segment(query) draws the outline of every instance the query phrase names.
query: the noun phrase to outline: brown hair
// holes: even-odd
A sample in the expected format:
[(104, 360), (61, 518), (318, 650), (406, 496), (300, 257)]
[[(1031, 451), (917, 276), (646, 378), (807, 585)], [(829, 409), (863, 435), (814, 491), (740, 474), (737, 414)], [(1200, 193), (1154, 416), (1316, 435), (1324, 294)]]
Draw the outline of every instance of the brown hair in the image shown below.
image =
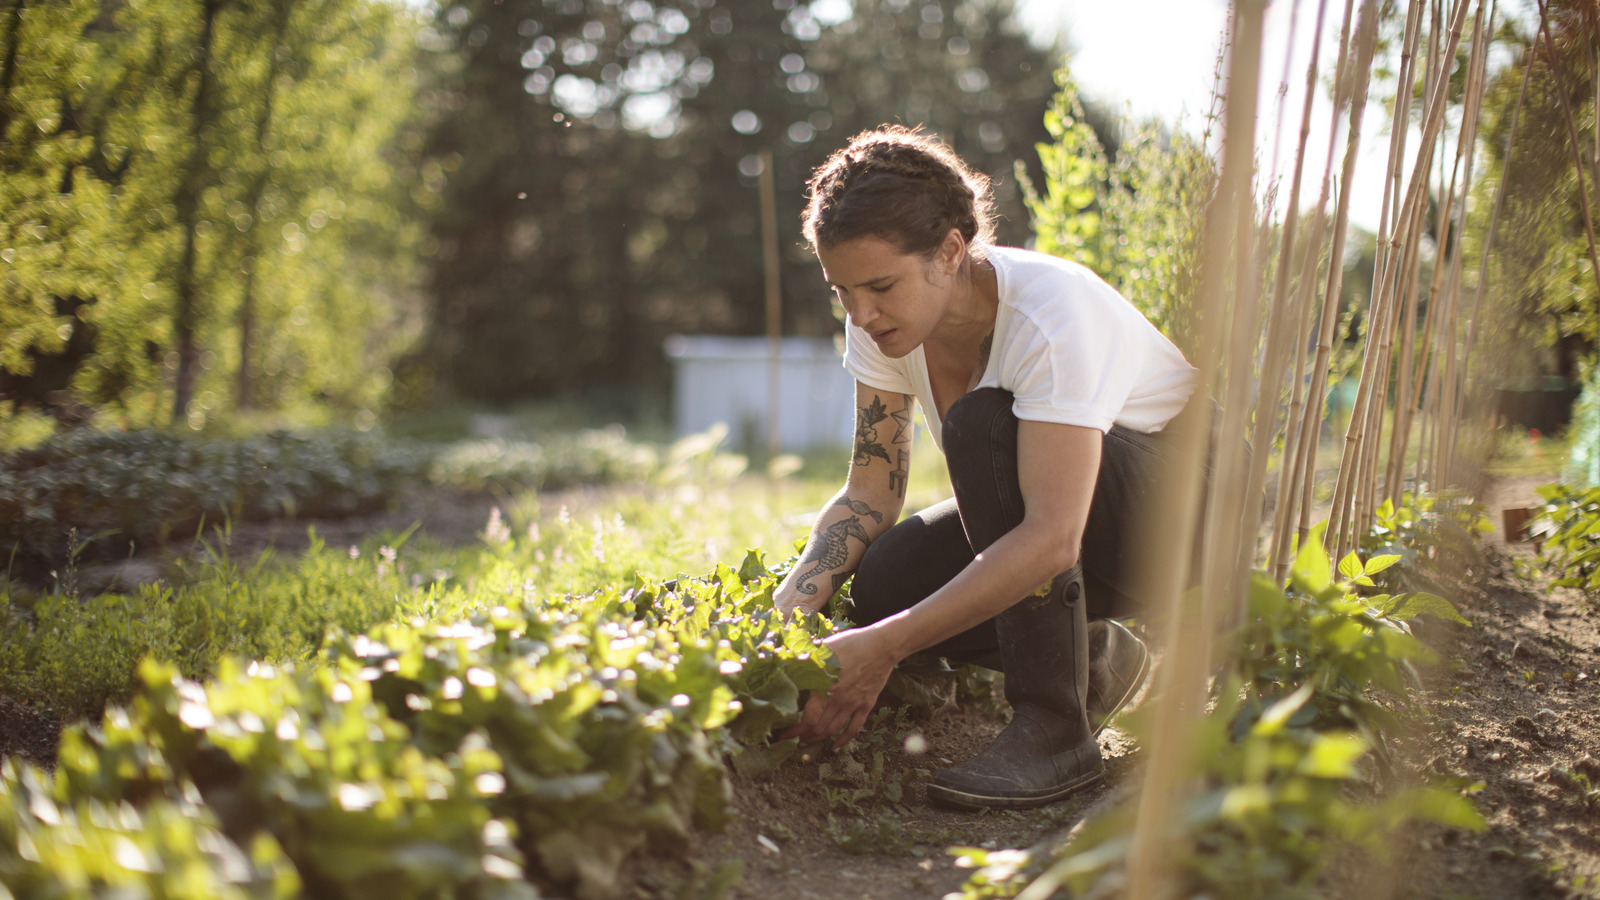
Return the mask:
[(993, 207), (988, 177), (974, 171), (935, 136), (901, 126), (885, 126), (856, 135), (815, 170), (808, 184), (808, 205), (803, 217), (803, 233), (814, 250), (869, 236), (889, 241), (902, 253), (932, 257), (952, 227), (960, 231), (973, 257), (982, 259), (982, 249), (973, 245), (992, 243), (994, 235)]

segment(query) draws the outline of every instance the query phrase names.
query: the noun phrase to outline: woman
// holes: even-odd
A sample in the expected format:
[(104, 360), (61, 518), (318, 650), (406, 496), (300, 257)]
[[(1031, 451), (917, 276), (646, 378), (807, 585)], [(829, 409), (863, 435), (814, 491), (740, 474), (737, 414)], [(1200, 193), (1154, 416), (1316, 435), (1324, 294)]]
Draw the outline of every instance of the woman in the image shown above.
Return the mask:
[[(829, 694), (812, 698), (792, 735), (809, 742), (833, 738), (837, 749), (859, 732), (896, 663), (919, 650), (1002, 669), (1014, 719), (982, 754), (932, 776), (929, 799), (961, 808), (1026, 807), (1052, 802), (1099, 780), (1104, 771), (1095, 734), (1144, 682), (1148, 669), (1148, 649), (1110, 616), (1128, 614), (1134, 522), (1161, 458), (1163, 429), (1183, 410), (1197, 378), (1194, 368), (1131, 304), (1082, 266), (1033, 252), (994, 246), (989, 183), (932, 136), (893, 126), (858, 135), (812, 175), (803, 230), (848, 315), (845, 365), (858, 382), (854, 460), (845, 486), (820, 513), (801, 561), (774, 593), (779, 610), (819, 610), (852, 572), (856, 627), (827, 639), (842, 669)], [(955, 497), (899, 522), (911, 454), (913, 402), (919, 403), (947, 460)]]

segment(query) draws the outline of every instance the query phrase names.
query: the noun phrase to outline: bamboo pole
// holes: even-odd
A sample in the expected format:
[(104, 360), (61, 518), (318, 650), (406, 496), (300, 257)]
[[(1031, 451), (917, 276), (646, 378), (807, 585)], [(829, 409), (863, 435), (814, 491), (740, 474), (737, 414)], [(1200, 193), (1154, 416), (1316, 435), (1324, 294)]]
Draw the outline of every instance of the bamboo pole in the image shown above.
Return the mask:
[[(1490, 5), (1488, 22), (1492, 23), (1494, 6), (1479, 0), (1462, 98), (1463, 117), (1448, 188), (1443, 189), (1435, 269), (1430, 288), (1430, 311), (1425, 346), (1432, 345), (1428, 368), (1432, 373), (1425, 408), (1431, 408), (1435, 417), (1445, 412), (1445, 419), (1424, 430), (1432, 440), (1434, 481), (1438, 482), (1438, 450), (1441, 438), (1453, 446), (1454, 429), (1444, 399), (1447, 392), (1454, 392), (1459, 381), (1452, 361), (1439, 366), (1441, 352), (1454, 359), (1458, 340), (1458, 319), (1459, 255), (1476, 147), (1476, 137), (1492, 27), (1486, 27), (1485, 6)], [(1400, 459), (1392, 461), (1391, 471), (1402, 471), (1410, 424), (1408, 408), (1405, 433), (1395, 436)], [(1429, 441), (1419, 443), (1417, 485), (1423, 484), (1423, 468), (1429, 456)], [(1456, 200), (1457, 173), (1462, 174), (1460, 200)], [(1399, 497), (1400, 487), (1397, 478), (1390, 496)], [(1362, 528), (1370, 527), (1370, 513), (1362, 521)], [(1459, 208), (1460, 224), (1451, 211)]]
[[(1467, 200), (1471, 190), (1477, 135), (1487, 63), (1487, 54), (1495, 7), (1480, 0), (1474, 24), (1474, 32), (1464, 87), (1462, 127), (1459, 133), (1449, 189), (1439, 225), (1438, 261), (1449, 260), (1449, 273), (1444, 283), (1441, 315), (1448, 323), (1449, 348), (1453, 357), (1456, 351), (1462, 238), (1464, 233)], [(1370, 529), (1377, 498), (1370, 496), (1358, 526), (1363, 532)], [(1401, 455), (1402, 464), (1408, 435), (1398, 434), (1402, 416), (1396, 406), (1396, 437), (1392, 444)], [(1459, 383), (1452, 367), (1443, 383), (1451, 391), (1457, 390)], [(1457, 173), (1460, 173), (1460, 196), (1456, 195)], [(1486, 20), (1485, 5), (1491, 6)], [(1435, 275), (1442, 266), (1436, 262)], [(1397, 492), (1386, 495), (1398, 499)]]
[[(1386, 493), (1395, 497), (1403, 475), (1404, 441), (1408, 438), (1415, 392), (1411, 390), (1412, 367), (1416, 342), (1416, 320), (1419, 297), (1414, 269), (1420, 263), (1413, 255), (1408, 263), (1404, 258), (1394, 270), (1396, 289), (1405, 291), (1406, 304), (1401, 333), (1401, 361), (1397, 376), (1396, 421), (1391, 434), (1390, 467)], [(1390, 175), (1395, 192), (1393, 196), (1395, 219), (1399, 220), (1401, 199), (1399, 189), (1403, 175), (1398, 158)], [(1414, 79), (1414, 72), (1410, 72), (1411, 80), (1402, 79), (1409, 94)], [(1409, 131), (1409, 101), (1406, 106), (1406, 123)], [(1391, 237), (1391, 247), (1399, 247), (1398, 242)]]
[[(1255, 425), (1251, 443), (1255, 450), (1245, 497), (1253, 504), (1266, 502), (1263, 494), (1269, 458), (1268, 443), (1277, 430), (1276, 421), (1287, 352), (1294, 344), (1284, 345), (1281, 333), (1287, 323), (1299, 334), (1301, 321), (1304, 317), (1299, 304), (1289, 297), (1289, 276), (1293, 262), (1306, 148), (1309, 137), (1321, 40), (1328, 0), (1319, 0), (1314, 28), (1311, 59), (1307, 69), (1306, 86), (1295, 159), (1272, 292), (1267, 351), (1262, 371), (1262, 387), (1257, 401)], [(1291, 446), (1286, 438), (1284, 455), (1280, 463), (1278, 504), (1283, 505), (1282, 481), (1290, 463)], [(1253, 519), (1260, 520), (1258, 508)]]
[[(1126, 897), (1135, 900), (1168, 896), (1176, 864), (1189, 849), (1173, 846), (1171, 823), (1178, 818), (1176, 793), (1190, 748), (1187, 736), (1193, 721), (1203, 713), (1214, 618), (1207, 616), (1222, 607), (1219, 589), (1237, 579), (1234, 554), (1204, 557), (1200, 608), (1183, 601), (1181, 574), (1186, 567), (1181, 554), (1154, 554), (1170, 561), (1147, 568), (1162, 570), (1152, 575), (1172, 611), (1173, 636), (1159, 680), (1157, 715), (1129, 858)], [(1201, 258), (1212, 262), (1203, 267), (1198, 299), (1202, 310), (1200, 348), (1221, 349), (1225, 340), (1227, 261), (1236, 253), (1248, 255), (1248, 243), (1231, 247), (1251, 219), (1253, 154), (1264, 0), (1235, 0), (1221, 170), (1217, 194), (1207, 211)], [(1169, 541), (1151, 546), (1189, 546), (1200, 497), (1199, 468), (1207, 428), (1194, 428), (1179, 437), (1178, 470), (1174, 475), (1180, 514), (1154, 517)], [(1242, 438), (1242, 411), (1225, 414), (1217, 455), (1224, 472), (1242, 467), (1234, 442)], [(1242, 498), (1220, 494), (1214, 481), (1207, 506), (1208, 519), (1238, 522)], [(1225, 369), (1230, 382), (1247, 381), (1251, 374), (1247, 359), (1210, 365), (1216, 355), (1200, 357), (1213, 387)], [(1253, 308), (1241, 302), (1233, 305), (1235, 332), (1249, 326)]]

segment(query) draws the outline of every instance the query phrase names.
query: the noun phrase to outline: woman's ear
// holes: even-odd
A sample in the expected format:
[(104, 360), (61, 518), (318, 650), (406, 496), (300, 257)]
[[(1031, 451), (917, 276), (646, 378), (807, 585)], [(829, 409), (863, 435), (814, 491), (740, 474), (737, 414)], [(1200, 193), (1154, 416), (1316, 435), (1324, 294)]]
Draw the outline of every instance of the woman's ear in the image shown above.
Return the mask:
[(967, 260), (967, 245), (959, 229), (951, 227), (936, 251), (935, 259), (942, 274), (947, 277), (953, 276), (961, 270)]

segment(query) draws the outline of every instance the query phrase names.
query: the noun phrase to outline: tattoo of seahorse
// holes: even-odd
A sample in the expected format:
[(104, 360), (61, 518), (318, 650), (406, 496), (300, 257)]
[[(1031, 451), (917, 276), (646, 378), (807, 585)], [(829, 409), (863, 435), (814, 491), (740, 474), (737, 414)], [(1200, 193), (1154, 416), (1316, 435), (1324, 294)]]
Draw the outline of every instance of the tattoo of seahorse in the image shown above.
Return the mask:
[(833, 505), (847, 507), (858, 515), (865, 516), (870, 516), (880, 525), (883, 521), (883, 514), (879, 511), (873, 510), (867, 503), (845, 496), (836, 501)]
[(810, 580), (818, 575), (845, 564), (849, 556), (848, 539), (853, 537), (865, 544), (871, 540), (857, 517), (853, 516), (833, 523), (825, 528), (814, 550), (801, 562), (814, 562), (813, 566), (800, 575), (798, 589), (802, 594), (815, 595), (818, 589)]

